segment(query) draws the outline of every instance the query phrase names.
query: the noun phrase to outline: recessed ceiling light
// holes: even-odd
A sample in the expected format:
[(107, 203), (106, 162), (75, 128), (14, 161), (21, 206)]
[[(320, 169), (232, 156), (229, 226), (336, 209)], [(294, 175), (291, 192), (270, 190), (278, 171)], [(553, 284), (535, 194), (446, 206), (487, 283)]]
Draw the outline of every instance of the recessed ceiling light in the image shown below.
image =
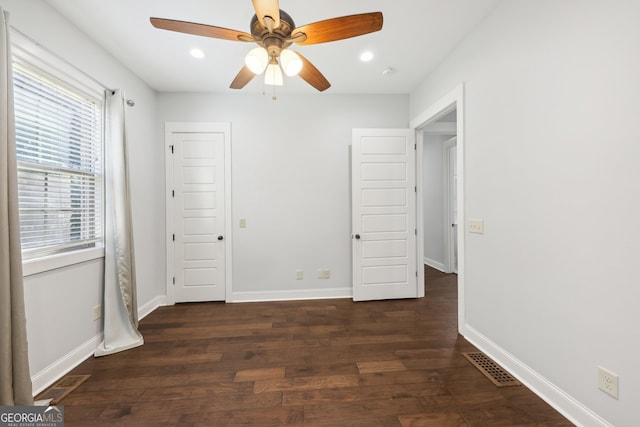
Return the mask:
[(197, 48), (193, 48), (190, 52), (191, 56), (195, 58), (200, 59), (204, 58), (205, 56), (203, 51)]
[(364, 62), (368, 62), (372, 60), (374, 56), (372, 51), (364, 51), (360, 56), (360, 60)]

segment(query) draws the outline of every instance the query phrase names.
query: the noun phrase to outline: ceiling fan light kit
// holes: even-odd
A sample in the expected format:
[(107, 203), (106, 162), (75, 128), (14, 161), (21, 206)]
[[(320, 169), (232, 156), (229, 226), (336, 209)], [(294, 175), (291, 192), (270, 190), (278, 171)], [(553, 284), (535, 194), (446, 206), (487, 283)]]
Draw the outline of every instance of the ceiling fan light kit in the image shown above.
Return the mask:
[(151, 24), (156, 28), (190, 34), (233, 41), (258, 43), (259, 47), (252, 49), (245, 58), (245, 64), (229, 86), (234, 89), (242, 89), (258, 74), (265, 73), (265, 85), (283, 85), (282, 69), (289, 76), (298, 75), (309, 84), (319, 91), (327, 90), (331, 85), (321, 72), (301, 54), (288, 49), (292, 44), (304, 45), (324, 43), (355, 37), (382, 30), (383, 18), (381, 11), (333, 18), (298, 27), (296, 27), (291, 16), (279, 8), (278, 0), (252, 0), (255, 13), (250, 22), (251, 34), (236, 30), (203, 24), (159, 18), (150, 18)]
[[(278, 62), (276, 56), (269, 60), (269, 55), (266, 49), (262, 47), (257, 47), (248, 52), (245, 58), (245, 64), (251, 72), (257, 75), (267, 71), (268, 75), (265, 75), (265, 84), (278, 85), (282, 85), (282, 74), (278, 66)], [(286, 49), (280, 52), (280, 60), (279, 65), (287, 76), (295, 76), (301, 71), (303, 64), (298, 54), (290, 50)]]
[(267, 51), (263, 47), (258, 47), (253, 49), (246, 55), (245, 59), (245, 63), (248, 68), (255, 74), (260, 74), (265, 71), (266, 68), (269, 63), (269, 59)]
[(280, 63), (284, 71), (287, 76), (296, 76), (301, 70), (303, 66), (302, 60), (300, 58), (295, 52), (287, 49), (281, 51), (280, 58), (281, 62)]
[(265, 81), (264, 81), (266, 85), (279, 86), (283, 86), (283, 77), (282, 72), (278, 64), (270, 63), (267, 67), (265, 73)]

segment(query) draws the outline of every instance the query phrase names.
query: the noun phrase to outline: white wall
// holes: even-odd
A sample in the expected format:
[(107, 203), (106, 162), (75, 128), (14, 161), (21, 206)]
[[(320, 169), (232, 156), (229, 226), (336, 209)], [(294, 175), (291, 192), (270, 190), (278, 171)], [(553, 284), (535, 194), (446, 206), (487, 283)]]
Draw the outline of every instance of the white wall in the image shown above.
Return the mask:
[(444, 272), (444, 217), (445, 213), (444, 198), (444, 185), (443, 142), (452, 137), (425, 133), (423, 137), (423, 151), (422, 176), (424, 224), (423, 228), (424, 248), (424, 263)]
[[(323, 296), (351, 295), (351, 256), (350, 149), (352, 128), (363, 127), (407, 128), (408, 124), (408, 96), (334, 96), (322, 94), (303, 96), (282, 95), (275, 102), (268, 96), (238, 94), (228, 95), (163, 94), (158, 95), (159, 129), (166, 122), (194, 121), (231, 122), (232, 136), (233, 258), (233, 296), (227, 298), (233, 300), (308, 298)], [(332, 271), (330, 280), (316, 278), (318, 268), (328, 268)], [(304, 270), (304, 280), (295, 280), (296, 269)], [(239, 229), (240, 218), (246, 219), (247, 228)]]
[[(164, 292), (164, 270), (157, 268), (158, 260), (164, 260), (164, 184), (159, 178), (163, 174), (162, 139), (156, 134), (155, 117), (155, 93), (135, 76), (48, 6), (44, 1), (0, 0), (0, 5), (10, 13), (10, 25), (108, 87), (124, 89), (128, 98), (135, 100), (136, 106), (126, 110), (130, 151), (131, 183), (139, 306), (147, 311), (158, 303), (158, 299)], [(36, 392), (94, 350), (96, 337), (100, 330), (100, 323), (92, 321), (92, 307), (101, 302), (103, 259), (91, 261), (26, 277), (25, 288), (30, 366)]]
[[(607, 422), (619, 427), (639, 424), (637, 404), (640, 400), (640, 367), (637, 362), (640, 290), (637, 267), (640, 254), (640, 230), (634, 226), (640, 216), (640, 100), (640, 51), (638, 47), (640, 2), (633, 0), (600, 1), (596, 0), (511, 0), (503, 2), (410, 97), (411, 117), (415, 117), (459, 84), (465, 83), (465, 217), (485, 219), (485, 235), (466, 234), (465, 270), (467, 335), (520, 376), (581, 425), (598, 425)], [(620, 375), (620, 397), (617, 401), (596, 388), (596, 369), (599, 364)]]

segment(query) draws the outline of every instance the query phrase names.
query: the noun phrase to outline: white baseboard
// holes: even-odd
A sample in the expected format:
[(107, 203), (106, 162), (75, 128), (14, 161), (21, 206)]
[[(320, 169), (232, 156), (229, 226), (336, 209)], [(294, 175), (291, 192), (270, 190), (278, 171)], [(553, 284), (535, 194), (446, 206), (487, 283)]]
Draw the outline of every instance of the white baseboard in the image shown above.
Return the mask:
[(443, 272), (445, 271), (445, 267), (443, 263), (430, 259), (431, 258), (424, 257), (423, 262), (427, 265), (438, 270)]
[(81, 363), (93, 354), (101, 339), (101, 335), (96, 335), (67, 354), (31, 377), (32, 383), (33, 395), (35, 396), (43, 391)]
[(234, 292), (230, 299), (226, 299), (228, 303), (252, 302), (277, 301), (297, 300), (328, 299), (352, 298), (353, 294), (352, 287), (345, 287), (343, 288), (332, 288), (324, 289), (302, 290), (272, 291), (256, 292)]
[[(32, 387), (34, 396), (42, 392), (84, 361), (93, 355), (97, 347), (101, 341), (101, 334), (98, 334), (39, 372), (32, 376)], [(140, 319), (145, 317), (157, 308), (166, 304), (166, 296), (158, 296), (145, 304), (138, 309)]]
[(612, 427), (609, 423), (535, 371), (472, 327), (467, 324), (464, 329), (466, 339), (515, 377), (528, 388), (577, 426)]
[(140, 320), (144, 318), (155, 310), (159, 307), (167, 305), (167, 299), (165, 295), (161, 295), (154, 298), (145, 304), (138, 308), (138, 315)]

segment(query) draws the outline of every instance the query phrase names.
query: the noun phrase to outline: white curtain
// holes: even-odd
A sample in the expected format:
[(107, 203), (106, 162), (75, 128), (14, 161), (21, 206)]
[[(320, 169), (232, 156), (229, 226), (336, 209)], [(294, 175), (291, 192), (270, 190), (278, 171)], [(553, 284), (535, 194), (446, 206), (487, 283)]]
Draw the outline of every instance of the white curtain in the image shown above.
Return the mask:
[(103, 340), (95, 352), (95, 356), (103, 356), (143, 345), (143, 338), (138, 330), (138, 323), (133, 233), (131, 215), (127, 142), (126, 138), (124, 96), (121, 90), (106, 93), (106, 112), (105, 183), (106, 199), (104, 288), (103, 299)]
[(13, 84), (8, 16), (0, 6), (0, 406), (23, 405), (33, 405), (33, 400), (28, 355), (21, 249), (18, 210), (18, 195), (16, 150), (13, 93)]

